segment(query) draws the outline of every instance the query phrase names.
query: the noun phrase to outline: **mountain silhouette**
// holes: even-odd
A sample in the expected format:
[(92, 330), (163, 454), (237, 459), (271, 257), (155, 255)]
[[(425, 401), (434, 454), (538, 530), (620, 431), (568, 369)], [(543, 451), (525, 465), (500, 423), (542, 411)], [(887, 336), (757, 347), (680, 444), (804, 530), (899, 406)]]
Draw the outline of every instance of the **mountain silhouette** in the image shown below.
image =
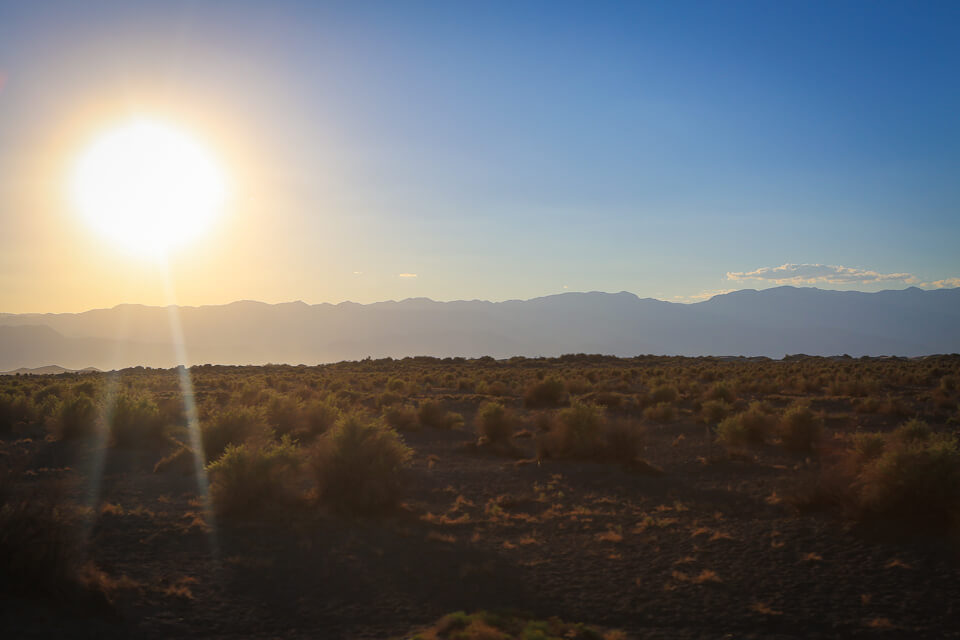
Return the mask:
[(365, 304), (351, 303), (308, 305), (300, 301), (273, 305), (249, 300), (214, 306), (157, 307), (129, 304), (79, 313), (47, 314), (0, 314), (0, 371), (43, 366), (53, 362), (70, 369), (112, 369), (130, 366), (170, 367), (178, 363), (171, 331), (171, 317), (179, 318), (189, 363), (246, 364), (280, 363), (309, 364), (374, 357), (437, 356), (553, 356), (569, 353), (599, 353), (626, 356), (646, 354), (673, 355), (732, 355), (781, 357), (788, 353), (916, 356), (960, 351), (960, 289), (924, 290), (913, 288), (872, 293), (784, 287), (761, 290), (741, 290), (692, 304), (671, 303), (626, 293), (565, 293), (527, 300), (438, 302), (423, 298)]

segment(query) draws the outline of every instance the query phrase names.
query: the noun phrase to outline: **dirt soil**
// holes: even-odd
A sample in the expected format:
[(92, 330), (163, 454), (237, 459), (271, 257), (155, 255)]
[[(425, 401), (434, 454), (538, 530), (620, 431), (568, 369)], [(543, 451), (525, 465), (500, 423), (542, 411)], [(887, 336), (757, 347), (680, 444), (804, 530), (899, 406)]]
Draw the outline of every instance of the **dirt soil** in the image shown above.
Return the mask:
[[(610, 464), (518, 460), (467, 447), (473, 432), (428, 429), (403, 435), (416, 452), (404, 510), (390, 517), (348, 518), (308, 509), (280, 509), (255, 520), (217, 519), (203, 509), (194, 475), (174, 469), (154, 474), (153, 463), (168, 452), (105, 449), (92, 443), (39, 442), (15, 445), (35, 453), (27, 485), (62, 484), (74, 500), (92, 507), (89, 530), (80, 531), (93, 562), (114, 581), (114, 612), (92, 612), (19, 598), (7, 599), (0, 607), (0, 624), (5, 638), (82, 637), (186, 638), (397, 638), (454, 610), (512, 608), (622, 630), (635, 638), (741, 638), (960, 637), (960, 568), (956, 543), (941, 536), (893, 535), (891, 526), (852, 526), (829, 514), (799, 514), (781, 498), (816, 467), (816, 461), (770, 446), (733, 459), (709, 438), (702, 423), (650, 426), (646, 457), (664, 473), (655, 475)], [(534, 458), (532, 440), (517, 439), (525, 457)]]

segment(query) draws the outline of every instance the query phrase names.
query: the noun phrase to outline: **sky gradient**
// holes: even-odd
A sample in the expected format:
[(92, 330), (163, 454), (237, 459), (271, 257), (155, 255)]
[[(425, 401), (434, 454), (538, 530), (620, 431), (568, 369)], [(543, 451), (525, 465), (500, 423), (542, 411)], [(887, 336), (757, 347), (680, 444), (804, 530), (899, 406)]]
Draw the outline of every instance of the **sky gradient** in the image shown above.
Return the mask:
[[(124, 303), (161, 304), (169, 300), (167, 271), (178, 303), (194, 305), (253, 299), (266, 301), (361, 302), (424, 296), (440, 300), (527, 298), (570, 290), (628, 291), (665, 300), (690, 301), (722, 290), (796, 284), (845, 289), (960, 286), (960, 38), (960, 4), (902, 2), (440, 3), (42, 2), (0, 5), (0, 312), (75, 311)], [(84, 227), (64, 194), (67, 168), (92, 134), (127, 116), (145, 113), (183, 125), (221, 157), (234, 186), (231, 201), (207, 234), (171, 255), (167, 265), (132, 258)]]

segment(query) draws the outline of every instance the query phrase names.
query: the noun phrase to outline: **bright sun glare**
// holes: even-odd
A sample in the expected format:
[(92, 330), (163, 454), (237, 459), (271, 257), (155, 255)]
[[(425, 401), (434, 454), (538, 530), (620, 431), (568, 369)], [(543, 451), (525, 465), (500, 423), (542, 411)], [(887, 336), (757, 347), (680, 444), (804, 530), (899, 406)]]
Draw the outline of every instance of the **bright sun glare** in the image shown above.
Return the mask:
[(207, 229), (222, 209), (227, 193), (225, 176), (213, 155), (194, 138), (169, 124), (144, 118), (135, 118), (102, 133), (83, 151), (74, 168), (71, 184), (71, 197), (83, 218), (96, 230), (121, 247), (136, 254), (156, 258), (194, 238)]

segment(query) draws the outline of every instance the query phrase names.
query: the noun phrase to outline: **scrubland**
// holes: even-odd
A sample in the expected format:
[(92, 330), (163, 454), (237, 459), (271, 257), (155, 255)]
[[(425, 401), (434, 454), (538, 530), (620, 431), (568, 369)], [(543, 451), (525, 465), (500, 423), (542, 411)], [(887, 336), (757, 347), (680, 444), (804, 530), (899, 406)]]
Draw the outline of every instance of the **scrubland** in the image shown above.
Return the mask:
[(18, 637), (130, 637), (519, 638), (732, 637), (957, 637), (960, 633), (960, 357), (728, 359), (571, 355), (549, 359), (384, 359), (318, 366), (196, 367), (185, 370), (128, 369), (116, 373), (0, 377), (0, 621)]

